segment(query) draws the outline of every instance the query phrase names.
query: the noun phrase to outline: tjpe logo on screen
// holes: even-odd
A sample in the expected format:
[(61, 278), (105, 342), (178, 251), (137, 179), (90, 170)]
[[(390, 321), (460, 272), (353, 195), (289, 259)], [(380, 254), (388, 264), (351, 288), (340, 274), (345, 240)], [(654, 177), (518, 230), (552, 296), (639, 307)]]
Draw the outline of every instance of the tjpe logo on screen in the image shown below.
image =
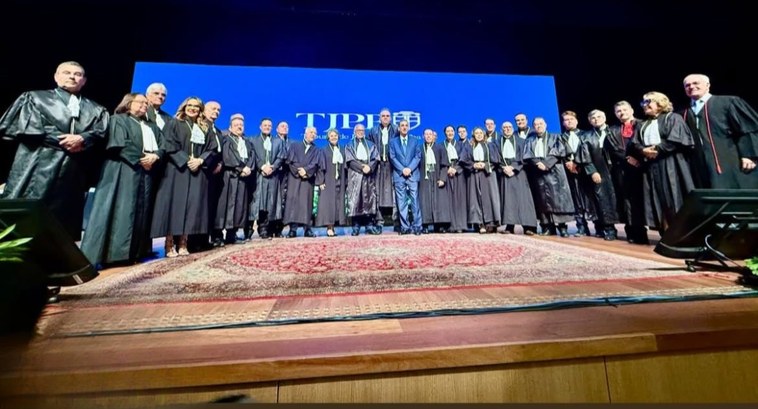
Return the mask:
[[(320, 133), (333, 128), (352, 135), (352, 131), (355, 125), (361, 123), (366, 127), (367, 131), (379, 123), (379, 114), (339, 113), (296, 113), (294, 118), (305, 118), (306, 122), (305, 127), (314, 126)], [(413, 130), (421, 125), (421, 112), (404, 110), (393, 113), (393, 123), (397, 124), (402, 120), (407, 120), (409, 123), (409, 130)]]

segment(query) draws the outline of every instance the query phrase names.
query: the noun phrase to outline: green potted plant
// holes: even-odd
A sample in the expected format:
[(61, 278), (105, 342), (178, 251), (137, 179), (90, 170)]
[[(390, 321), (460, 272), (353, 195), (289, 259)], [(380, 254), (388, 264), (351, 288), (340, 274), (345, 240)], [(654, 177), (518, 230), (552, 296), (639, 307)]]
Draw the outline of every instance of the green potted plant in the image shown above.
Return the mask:
[(28, 248), (24, 245), (31, 241), (31, 237), (2, 241), (15, 230), (16, 224), (9, 226), (0, 233), (0, 262), (6, 263), (9, 262), (21, 262), (23, 261), (21, 257)]
[(47, 296), (46, 278), (42, 271), (30, 260), (26, 253), (29, 249), (28, 244), (32, 241), (32, 237), (19, 237), (15, 224), (5, 227), (0, 234), (0, 339), (7, 337), (24, 342), (30, 340), (34, 335), (37, 322), (46, 304)]
[(758, 280), (758, 256), (755, 256), (746, 260), (745, 259), (746, 266), (748, 269), (754, 280)]

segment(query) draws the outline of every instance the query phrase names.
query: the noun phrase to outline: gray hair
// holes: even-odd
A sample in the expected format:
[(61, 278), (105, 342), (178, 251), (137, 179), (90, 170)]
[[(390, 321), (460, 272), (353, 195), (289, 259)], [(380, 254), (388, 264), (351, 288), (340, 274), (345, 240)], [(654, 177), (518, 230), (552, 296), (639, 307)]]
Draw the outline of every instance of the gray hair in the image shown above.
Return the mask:
[(152, 91), (161, 90), (165, 93), (167, 94), (167, 89), (165, 85), (162, 83), (157, 82), (150, 84), (147, 88), (146, 93), (151, 93)]

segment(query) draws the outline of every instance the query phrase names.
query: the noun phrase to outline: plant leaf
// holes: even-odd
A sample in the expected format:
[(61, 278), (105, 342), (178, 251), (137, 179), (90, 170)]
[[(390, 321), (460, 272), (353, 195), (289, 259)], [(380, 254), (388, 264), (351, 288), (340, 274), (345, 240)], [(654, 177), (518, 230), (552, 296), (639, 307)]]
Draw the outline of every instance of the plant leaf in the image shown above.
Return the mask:
[(32, 238), (22, 238), (20, 239), (12, 240), (4, 242), (0, 242), (0, 249), (16, 248), (32, 240)]
[(0, 233), (0, 239), (1, 239), (7, 235), (15, 229), (16, 225), (14, 224), (10, 226), (9, 226), (1, 232)]
[(21, 262), (22, 260), (21, 258), (17, 257), (0, 257), (0, 262)]

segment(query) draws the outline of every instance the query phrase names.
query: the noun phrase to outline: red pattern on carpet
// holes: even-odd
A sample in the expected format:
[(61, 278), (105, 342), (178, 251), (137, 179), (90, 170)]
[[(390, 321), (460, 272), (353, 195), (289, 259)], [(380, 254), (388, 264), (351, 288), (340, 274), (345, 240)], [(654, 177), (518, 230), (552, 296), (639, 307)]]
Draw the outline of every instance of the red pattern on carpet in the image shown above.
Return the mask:
[(83, 285), (64, 289), (65, 300), (88, 305), (100, 305), (249, 299), (309, 295), (344, 294), (360, 294), (393, 291), (517, 285), (668, 277), (688, 274), (684, 270), (674, 271), (670, 265), (525, 236), (481, 235), (450, 235), (400, 236), (394, 235), (258, 241), (178, 258), (155, 260), (115, 275), (96, 279)]

